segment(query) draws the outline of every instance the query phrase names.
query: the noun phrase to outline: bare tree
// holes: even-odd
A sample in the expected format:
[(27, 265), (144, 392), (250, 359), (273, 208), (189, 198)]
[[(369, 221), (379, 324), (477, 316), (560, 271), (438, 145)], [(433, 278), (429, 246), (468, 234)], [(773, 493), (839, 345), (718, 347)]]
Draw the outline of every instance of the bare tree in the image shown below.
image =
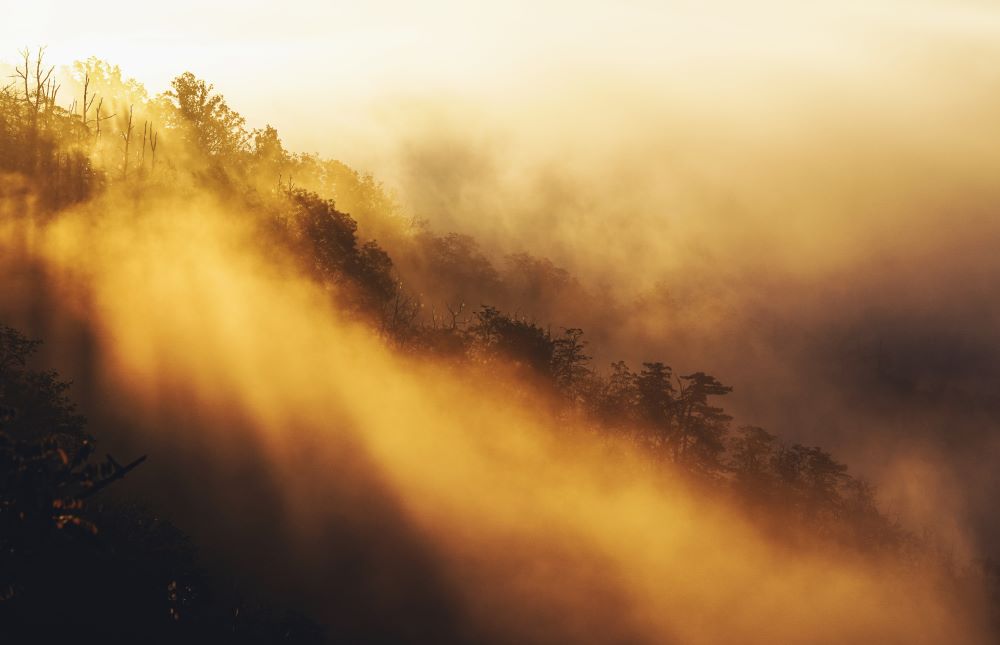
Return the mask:
[(54, 70), (54, 66), (50, 66), (43, 76), (44, 64), (43, 58), (45, 48), (40, 47), (36, 56), (35, 65), (35, 82), (36, 110), (40, 108), (39, 99), (45, 95), (44, 88), (49, 82), (52, 74)]
[(451, 318), (450, 330), (457, 330), (459, 322), (458, 319), (463, 312), (466, 306), (465, 302), (461, 302), (457, 309), (453, 308), (450, 303), (445, 303)]
[(134, 127), (133, 124), (133, 106), (130, 107), (125, 129), (121, 131), (121, 135), (124, 142), (123, 179), (127, 179), (129, 163), (129, 151)]
[(149, 122), (144, 120), (143, 138), (141, 151), (139, 155), (139, 166), (140, 172), (144, 172), (145, 151), (147, 142)]
[(15, 66), (15, 79), (19, 79), (24, 95), (24, 102), (27, 109), (25, 116), (25, 124), (27, 132), (27, 138), (25, 152), (26, 167), (37, 173), (38, 156), (39, 116), (43, 108), (49, 113), (53, 106), (58, 87), (51, 78), (55, 67), (50, 67), (46, 70), (44, 66), (44, 48), (39, 48), (32, 61), (32, 52), (27, 47), (20, 52), (21, 63)]
[(86, 130), (88, 123), (87, 115), (93, 103), (96, 98), (96, 94), (88, 96), (89, 89), (91, 78), (88, 70), (85, 74), (83, 84), (83, 100), (81, 104), (81, 122)]
[(156, 156), (156, 152), (158, 140), (158, 132), (154, 131), (152, 122), (150, 123), (149, 132), (149, 143), (151, 154), (151, 170), (155, 170)]
[(56, 98), (61, 87), (61, 85), (56, 83), (54, 79), (50, 79), (45, 87), (44, 95), (45, 101), (44, 105), (47, 113), (51, 114), (55, 107)]
[(16, 77), (21, 79), (24, 89), (25, 100), (30, 103), (29, 76), (30, 64), (30, 51), (26, 48), (23, 50), (19, 50), (24, 66), (23, 71), (20, 66), (15, 66)]
[(103, 103), (103, 97), (98, 102), (95, 117), (95, 122), (96, 126), (95, 131), (95, 142), (99, 140), (102, 134), (101, 123), (115, 117), (116, 113), (102, 117), (101, 114)]
[(396, 334), (401, 330), (407, 329), (413, 322), (419, 313), (421, 306), (420, 302), (404, 291), (401, 283), (396, 283), (394, 297), (383, 312), (382, 328), (384, 332), (391, 335)]
[[(44, 67), (44, 47), (40, 47), (35, 57), (33, 74), (32, 76), (31, 53), (27, 47), (21, 53), (24, 66), (23, 70), (19, 67), (15, 68), (16, 74), (23, 80), (25, 99), (29, 108), (32, 120), (32, 129), (36, 128), (38, 115), (43, 106), (48, 107), (49, 103), (48, 97), (50, 93), (54, 94), (50, 81), (55, 66), (50, 66), (46, 71)], [(33, 84), (34, 90), (30, 89)]]

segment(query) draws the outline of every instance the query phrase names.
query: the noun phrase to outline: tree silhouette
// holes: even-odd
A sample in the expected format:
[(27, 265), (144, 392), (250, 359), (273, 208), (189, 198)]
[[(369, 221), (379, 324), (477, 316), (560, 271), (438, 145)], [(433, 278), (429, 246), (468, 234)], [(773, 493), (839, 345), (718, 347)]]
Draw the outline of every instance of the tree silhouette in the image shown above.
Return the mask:
[(675, 439), (674, 416), (674, 388), (671, 381), (672, 369), (661, 362), (646, 362), (635, 380), (638, 396), (638, 416), (648, 431), (647, 435), (654, 446), (666, 447)]
[(737, 485), (748, 497), (763, 501), (768, 500), (774, 485), (774, 475), (772, 467), (777, 447), (777, 438), (762, 428), (754, 426), (743, 426), (730, 441), (730, 466), (734, 474)]
[(534, 324), (524, 320), (511, 317), (490, 306), (483, 306), (475, 315), (475, 319), (470, 329), (477, 353), (488, 360), (502, 359), (510, 362), (517, 367), (526, 368), (530, 374), (543, 377), (550, 377), (555, 351), (552, 341), (546, 331)]
[(702, 470), (709, 471), (718, 469), (720, 456), (725, 448), (724, 439), (728, 431), (728, 425), (732, 418), (720, 407), (709, 404), (709, 396), (721, 396), (731, 392), (732, 388), (721, 384), (716, 378), (701, 372), (680, 377), (680, 385), (674, 405), (676, 411), (677, 433), (673, 448), (676, 459), (697, 464)]
[(551, 362), (551, 372), (556, 385), (564, 395), (573, 400), (579, 400), (583, 394), (580, 388), (592, 374), (587, 365), (592, 358), (584, 353), (587, 342), (582, 339), (584, 331), (578, 328), (564, 329), (563, 335), (552, 340), (553, 350)]
[(184, 143), (191, 149), (210, 159), (225, 160), (232, 165), (241, 164), (243, 155), (249, 152), (248, 145), (252, 137), (246, 130), (245, 119), (227, 105), (222, 95), (213, 93), (214, 86), (199, 79), (188, 71), (172, 80), (170, 90), (164, 94), (168, 108), (168, 125), (178, 131)]
[(90, 464), (97, 440), (85, 430), (85, 422), (66, 396), (69, 386), (54, 373), (31, 370), (27, 362), (39, 344), (0, 324), (0, 635), (4, 642), (56, 642), (64, 640), (163, 643), (269, 643), (273, 642), (324, 643), (325, 635), (315, 624), (291, 612), (243, 603), (238, 592), (213, 596), (210, 580), (195, 562), (195, 553), (187, 538), (173, 526), (133, 504), (95, 504), (99, 494), (144, 462), (144, 456), (122, 466), (109, 455), (103, 463)]

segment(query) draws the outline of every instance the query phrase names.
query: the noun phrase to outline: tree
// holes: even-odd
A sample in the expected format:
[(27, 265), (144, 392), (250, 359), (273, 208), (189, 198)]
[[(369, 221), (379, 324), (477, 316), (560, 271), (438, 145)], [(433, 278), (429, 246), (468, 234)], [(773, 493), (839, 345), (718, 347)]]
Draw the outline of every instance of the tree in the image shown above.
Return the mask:
[(582, 329), (576, 328), (563, 329), (563, 336), (552, 340), (553, 348), (551, 371), (557, 388), (571, 399), (577, 399), (580, 393), (579, 388), (580, 384), (592, 374), (586, 365), (592, 358), (585, 354), (586, 341), (582, 340), (583, 333)]
[(69, 385), (52, 372), (30, 370), (27, 362), (40, 343), (0, 324), (0, 638), (5, 642), (75, 642), (212, 643), (325, 643), (322, 629), (300, 616), (245, 602), (238, 591), (221, 594), (212, 589), (208, 575), (198, 567), (190, 540), (169, 523), (134, 504), (97, 503), (97, 495), (141, 464), (144, 456), (122, 466), (109, 456), (100, 464), (89, 463), (97, 442), (85, 429), (84, 421), (65, 395)]
[(408, 264), (411, 268), (412, 278), (420, 284), (422, 292), (437, 298), (438, 302), (495, 302), (504, 289), (499, 274), (471, 236), (451, 233), (440, 237), (429, 232), (422, 232), (416, 236), (414, 247), (409, 251), (411, 255)]
[(96, 95), (108, 99), (108, 107), (122, 112), (129, 104), (145, 108), (149, 101), (148, 92), (140, 82), (133, 78), (126, 78), (118, 65), (113, 65), (96, 57), (91, 57), (84, 61), (75, 61), (72, 66), (72, 78), (81, 90), (85, 87), (88, 91), (84, 96), (84, 102), (80, 104), (82, 121), (88, 124), (92, 122), (87, 115)]
[(636, 379), (636, 387), (638, 395), (638, 414), (640, 421), (648, 429), (651, 444), (661, 447), (665, 447), (674, 440), (674, 432), (673, 419), (675, 414), (673, 397), (674, 389), (671, 379), (673, 370), (662, 362), (646, 362)]
[(504, 314), (494, 307), (484, 306), (475, 313), (475, 320), (469, 330), (473, 338), (474, 350), (481, 356), (488, 360), (502, 359), (512, 362), (515, 366), (527, 368), (535, 375), (550, 379), (552, 374), (551, 370), (555, 351), (554, 346), (547, 332), (533, 323)]
[(85, 501), (141, 464), (144, 456), (123, 467), (110, 456), (101, 464), (88, 463), (94, 449), (95, 439), (84, 431), (84, 420), (66, 396), (69, 384), (59, 380), (55, 372), (39, 372), (28, 368), (27, 361), (40, 343), (28, 339), (14, 329), (0, 325), (0, 594), (5, 596), (5, 609), (25, 596), (29, 605), (37, 601), (32, 594), (45, 594), (44, 585), (48, 578), (59, 574), (51, 568), (59, 563), (63, 550), (97, 532), (97, 528), (87, 513)]
[(779, 479), (789, 490), (791, 500), (805, 516), (812, 518), (831, 517), (838, 517), (841, 513), (842, 498), (840, 492), (843, 485), (850, 481), (846, 466), (834, 460), (830, 454), (818, 447), (808, 447), (798, 444), (787, 447), (782, 447), (774, 457), (774, 467)]
[(286, 240), (293, 248), (308, 273), (320, 281), (340, 287), (340, 294), (358, 310), (378, 316), (387, 315), (386, 306), (395, 299), (400, 308), (395, 311), (394, 328), (405, 318), (412, 322), (411, 307), (405, 303), (406, 296), (400, 292), (400, 286), (393, 274), (393, 262), (374, 240), (359, 245), (356, 220), (338, 210), (332, 200), (324, 199), (312, 192), (294, 188), (285, 193), (291, 207), (285, 230), (290, 239)]
[(66, 395), (70, 385), (60, 380), (55, 372), (28, 370), (27, 361), (40, 345), (40, 341), (30, 340), (14, 329), (0, 324), (0, 408), (3, 412), (0, 430), (10, 436), (21, 440), (36, 441), (53, 437), (65, 448), (73, 450), (79, 449), (92, 438), (84, 432), (85, 419), (78, 414)]
[(595, 400), (592, 405), (597, 420), (603, 425), (610, 428), (619, 429), (632, 426), (636, 421), (636, 411), (639, 406), (639, 395), (636, 374), (632, 372), (624, 361), (618, 361), (611, 364), (611, 372), (606, 378), (600, 379), (599, 386), (594, 396)]
[(247, 131), (244, 118), (228, 106), (222, 95), (213, 93), (214, 86), (197, 78), (189, 71), (171, 80), (171, 89), (164, 94), (168, 108), (168, 126), (176, 130), (190, 150), (208, 159), (227, 160), (231, 163), (241, 164), (243, 155), (249, 153), (250, 136)]
[(350, 216), (337, 210), (332, 200), (323, 199), (314, 193), (297, 189), (287, 193), (293, 208), (292, 227), (297, 239), (301, 243), (312, 272), (323, 280), (340, 281), (346, 276), (352, 257), (356, 253), (357, 235), (357, 224)]
[(677, 426), (677, 433), (674, 449), (675, 459), (686, 462), (704, 470), (714, 470), (719, 468), (718, 458), (726, 448), (723, 441), (728, 431), (728, 425), (732, 418), (720, 407), (709, 404), (709, 397), (726, 395), (731, 392), (732, 388), (721, 383), (714, 377), (701, 372), (680, 377), (680, 385), (675, 403)]
[(33, 54), (27, 49), (21, 52), (21, 63), (16, 66), (12, 82), (0, 88), (0, 171), (15, 173), (24, 185), (37, 187), (34, 204), (45, 210), (53, 210), (61, 206), (81, 200), (88, 195), (97, 177), (91, 166), (86, 150), (79, 147), (84, 127), (71, 113), (56, 104), (60, 86), (53, 77), (54, 67), (44, 64), (44, 47)]
[(275, 185), (280, 190), (281, 181), (291, 162), (290, 156), (284, 148), (276, 129), (268, 124), (262, 129), (255, 129), (252, 133), (252, 157), (258, 181), (264, 185)]
[(774, 476), (772, 467), (775, 456), (776, 444), (776, 437), (758, 426), (742, 426), (730, 441), (729, 465), (735, 476), (735, 483), (744, 496), (752, 499), (763, 500), (768, 498), (774, 486)]

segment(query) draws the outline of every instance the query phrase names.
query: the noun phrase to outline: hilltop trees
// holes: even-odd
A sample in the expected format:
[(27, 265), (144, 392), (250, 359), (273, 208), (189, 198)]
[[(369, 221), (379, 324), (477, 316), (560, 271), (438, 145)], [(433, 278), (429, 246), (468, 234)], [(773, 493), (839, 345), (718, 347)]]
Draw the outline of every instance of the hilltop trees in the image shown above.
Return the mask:
[(592, 373), (588, 366), (592, 356), (585, 354), (587, 342), (583, 340), (583, 330), (578, 328), (563, 329), (563, 334), (552, 341), (553, 351), (551, 362), (552, 378), (557, 388), (569, 399), (580, 403), (586, 395), (584, 387), (591, 379)]
[(709, 404), (709, 397), (726, 395), (732, 391), (731, 387), (725, 386), (714, 377), (700, 371), (690, 375), (680, 377), (680, 384), (676, 400), (678, 433), (674, 446), (675, 459), (695, 463), (709, 470), (718, 468), (720, 456), (725, 449), (723, 441), (729, 430), (729, 422), (733, 419), (720, 407)]
[(57, 100), (61, 87), (53, 77), (54, 68), (44, 63), (44, 48), (33, 53), (27, 49), (21, 52), (21, 63), (17, 65), (14, 80), (0, 89), (0, 171), (17, 173), (31, 183), (44, 184), (45, 190), (39, 192), (42, 207), (57, 208), (85, 198), (96, 181), (96, 175), (86, 153), (77, 146), (65, 144), (77, 140), (81, 126), (69, 111), (59, 106)]
[(742, 426), (730, 440), (729, 465), (734, 475), (734, 479), (739, 488), (745, 491), (748, 497), (765, 502), (773, 492), (775, 459), (777, 447), (777, 438), (762, 428), (754, 426)]
[(254, 171), (254, 179), (259, 185), (277, 184), (279, 189), (283, 188), (281, 184), (292, 158), (284, 147), (276, 129), (268, 125), (262, 129), (255, 129), (251, 136), (251, 158)]
[(339, 287), (339, 294), (359, 311), (378, 317), (396, 294), (398, 287), (393, 271), (393, 264), (388, 255), (373, 242), (359, 243), (357, 235), (357, 223), (348, 214), (338, 211), (332, 200), (324, 199), (309, 191), (294, 189), (285, 194), (292, 208), (286, 219), (282, 220), (282, 229), (289, 245), (311, 275), (320, 282)]
[(598, 380), (590, 406), (590, 412), (601, 426), (619, 433), (632, 428), (637, 424), (637, 411), (639, 407), (639, 397), (636, 379), (637, 375), (632, 372), (625, 361), (616, 361), (610, 365), (610, 373), (604, 378)]
[(551, 378), (555, 347), (549, 334), (538, 326), (525, 320), (508, 316), (489, 306), (483, 306), (481, 310), (474, 313), (475, 320), (470, 330), (474, 350), (480, 355), (489, 360), (503, 359), (527, 370), (530, 374)]
[[(862, 486), (822, 449), (785, 444), (760, 428), (731, 429), (732, 418), (718, 403), (732, 388), (706, 372), (677, 373), (663, 361), (649, 360), (635, 368), (620, 360), (604, 371), (594, 367), (582, 329), (569, 325), (556, 331), (535, 321), (565, 313), (560, 304), (571, 300), (578, 309), (587, 306), (584, 287), (554, 263), (522, 253), (502, 254), (502, 271), (473, 237), (455, 233), (441, 234), (404, 223), (398, 205), (377, 181), (336, 161), (286, 151), (276, 128), (252, 129), (213, 86), (188, 72), (175, 78), (167, 92), (151, 101), (140, 84), (124, 78), (120, 69), (94, 59), (76, 65), (77, 97), (68, 110), (57, 105), (58, 87), (39, 55), (25, 54), (17, 82), (0, 91), (0, 168), (31, 181), (53, 211), (106, 185), (123, 185), (136, 194), (153, 194), (165, 186), (149, 180), (158, 156), (174, 177), (195, 178), (194, 184), (230, 199), (261, 235), (261, 240), (295, 261), (303, 275), (333, 292), (341, 310), (368, 322), (399, 349), (476, 366), (505, 366), (508, 370), (481, 370), (486, 374), (514, 372), (526, 390), (538, 390), (566, 418), (610, 435), (631, 438), (658, 460), (668, 461), (713, 485), (730, 486), (762, 504), (784, 505), (801, 515), (841, 521), (850, 515), (851, 499), (863, 500)], [(18, 382), (34, 392), (48, 392), (48, 412), (59, 409), (58, 383), (37, 375)], [(26, 409), (5, 421), (11, 429), (35, 417)], [(117, 135), (103, 138), (101, 133), (117, 126)]]
[(671, 368), (660, 362), (646, 362), (634, 381), (637, 392), (638, 417), (648, 430), (653, 443), (657, 445), (667, 445), (673, 436), (674, 400), (674, 391)]
[(247, 130), (245, 119), (238, 113), (230, 108), (222, 95), (213, 92), (215, 86), (195, 77), (191, 72), (185, 72), (171, 81), (171, 88), (163, 96), (167, 106), (167, 123), (179, 136), (180, 141), (190, 149), (198, 152), (210, 159), (240, 164), (249, 150), (250, 134)]
[(123, 113), (130, 106), (138, 106), (144, 109), (149, 105), (150, 98), (146, 88), (135, 79), (126, 77), (119, 66), (110, 64), (95, 57), (91, 57), (83, 61), (76, 61), (71, 67), (71, 74), (78, 87), (77, 95), (72, 98), (79, 101), (70, 112), (79, 113), (81, 122), (89, 127), (95, 125), (98, 118), (97, 105), (102, 105), (101, 116), (106, 117), (115, 113)]

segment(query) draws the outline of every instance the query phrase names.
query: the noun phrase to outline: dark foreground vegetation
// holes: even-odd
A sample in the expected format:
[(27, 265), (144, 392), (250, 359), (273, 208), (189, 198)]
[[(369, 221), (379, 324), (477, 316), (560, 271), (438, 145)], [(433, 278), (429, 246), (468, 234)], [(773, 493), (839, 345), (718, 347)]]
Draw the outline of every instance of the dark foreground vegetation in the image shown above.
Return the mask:
[[(553, 328), (513, 312), (531, 310), (545, 316), (555, 309), (546, 305), (583, 290), (570, 275), (543, 259), (517, 253), (499, 270), (470, 237), (437, 234), (406, 218), (378, 183), (338, 162), (285, 151), (274, 128), (251, 130), (212, 87), (189, 73), (176, 77), (169, 92), (153, 98), (116, 68), (92, 59), (74, 68), (80, 96), (66, 96), (39, 54), (25, 52), (14, 82), (0, 91), (0, 197), (14, 216), (58, 218), (62, 210), (118, 187), (140, 196), (168, 190), (205, 190), (239, 206), (273, 245), (295, 258), (302, 273), (333, 291), (340, 306), (370, 325), (399, 352), (472, 366), (501, 365), (531, 389), (556, 402), (556, 413), (568, 423), (608, 437), (626, 438), (725, 495), (735, 498), (753, 513), (865, 553), (892, 552), (918, 560), (934, 545), (905, 531), (876, 507), (873, 489), (822, 448), (787, 443), (757, 426), (736, 426), (719, 402), (732, 389), (705, 372), (676, 372), (661, 360), (594, 368), (582, 330), (571, 326)], [(70, 401), (69, 386), (54, 373), (32, 369), (29, 360), (37, 342), (8, 327), (0, 327), (0, 631), (15, 638), (3, 642), (59, 642), (87, 634), (87, 641), (138, 642), (317, 642), (336, 637), (299, 615), (257, 600), (259, 590), (242, 588), (207, 570), (183, 532), (136, 503), (108, 500), (105, 489), (128, 487), (128, 473), (143, 466), (141, 455), (96, 460), (101, 428), (88, 428)]]
[(195, 549), (179, 530), (150, 511), (129, 503), (102, 503), (100, 493), (142, 463), (142, 456), (122, 466), (110, 454), (100, 461), (93, 459), (99, 443), (86, 429), (85, 423), (67, 397), (68, 386), (55, 373), (31, 369), (27, 362), (38, 344), (7, 327), (0, 327), (0, 631), (10, 643), (75, 642), (224, 643), (322, 642), (322, 632), (305, 618), (260, 605), (227, 586), (210, 585), (197, 563)]

